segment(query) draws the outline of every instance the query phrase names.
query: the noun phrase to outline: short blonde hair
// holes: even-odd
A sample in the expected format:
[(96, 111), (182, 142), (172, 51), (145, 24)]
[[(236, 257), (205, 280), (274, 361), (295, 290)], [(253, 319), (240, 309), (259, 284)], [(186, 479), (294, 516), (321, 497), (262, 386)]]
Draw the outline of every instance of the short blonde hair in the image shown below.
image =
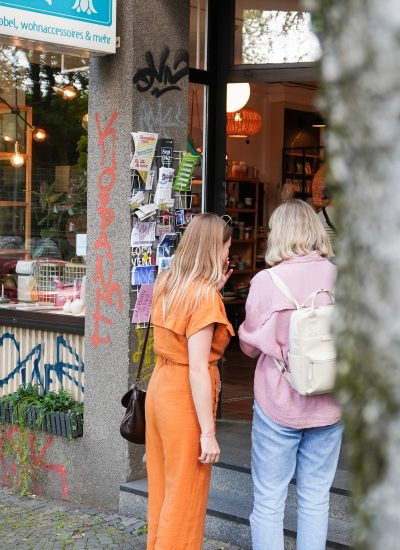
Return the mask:
[(273, 266), (296, 255), (305, 255), (314, 251), (318, 252), (321, 256), (329, 258), (333, 256), (333, 252), (328, 235), (320, 219), (311, 206), (302, 200), (294, 199), (285, 202), (274, 211), (270, 219), (269, 226), (270, 232), (268, 238), (267, 253), (266, 251), (265, 260), (268, 265)]

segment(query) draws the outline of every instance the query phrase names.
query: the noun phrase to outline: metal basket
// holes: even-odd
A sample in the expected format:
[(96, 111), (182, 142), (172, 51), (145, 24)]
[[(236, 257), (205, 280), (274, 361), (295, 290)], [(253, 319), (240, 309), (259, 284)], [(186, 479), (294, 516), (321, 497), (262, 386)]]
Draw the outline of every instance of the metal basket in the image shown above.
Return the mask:
[(86, 273), (86, 264), (75, 263), (73, 262), (69, 262), (65, 264), (63, 282), (66, 284), (81, 283), (83, 278)]
[(54, 280), (56, 278), (63, 282), (64, 272), (64, 262), (41, 261), (39, 260), (36, 264), (34, 270), (34, 275), (36, 282), (37, 293), (39, 302), (55, 303), (56, 297), (56, 286)]

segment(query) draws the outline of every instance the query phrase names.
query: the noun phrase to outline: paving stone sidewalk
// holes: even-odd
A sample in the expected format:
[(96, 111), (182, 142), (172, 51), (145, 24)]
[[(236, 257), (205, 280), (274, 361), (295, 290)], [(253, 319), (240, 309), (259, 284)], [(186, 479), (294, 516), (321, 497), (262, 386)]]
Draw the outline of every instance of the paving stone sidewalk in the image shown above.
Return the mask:
[[(67, 502), (53, 501), (34, 496), (21, 497), (0, 486), (0, 550), (92, 550), (97, 549), (144, 550), (146, 545), (146, 524), (141, 520), (130, 517), (122, 516), (116, 513), (72, 504)], [(203, 545), (203, 550), (241, 550), (237, 546), (205, 539)]]

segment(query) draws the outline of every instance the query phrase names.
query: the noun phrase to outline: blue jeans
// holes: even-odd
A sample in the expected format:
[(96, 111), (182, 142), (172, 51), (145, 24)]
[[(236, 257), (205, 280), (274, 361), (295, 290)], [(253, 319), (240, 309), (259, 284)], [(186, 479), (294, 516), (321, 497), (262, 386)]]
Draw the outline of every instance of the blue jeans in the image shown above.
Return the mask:
[(340, 422), (329, 426), (303, 429), (294, 429), (280, 425), (269, 419), (255, 401), (252, 434), (252, 474), (254, 485), (254, 506), (250, 519), (253, 546), (253, 550), (284, 550), (283, 527), (284, 510), (289, 484), (296, 470), (297, 505), (298, 513), (297, 540), (297, 550), (325, 550), (328, 526), (329, 492), (336, 471), (340, 448), (343, 428)]

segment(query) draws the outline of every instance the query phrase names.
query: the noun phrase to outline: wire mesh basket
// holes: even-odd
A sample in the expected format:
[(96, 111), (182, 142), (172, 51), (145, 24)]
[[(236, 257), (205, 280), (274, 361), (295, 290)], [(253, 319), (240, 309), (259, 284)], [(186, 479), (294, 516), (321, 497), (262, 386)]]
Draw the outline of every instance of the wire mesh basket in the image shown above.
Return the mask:
[(34, 275), (36, 282), (38, 302), (55, 303), (56, 297), (56, 289), (55, 278), (63, 282), (64, 272), (64, 262), (46, 261), (37, 261), (34, 271)]
[(64, 271), (63, 282), (66, 284), (81, 283), (83, 278), (86, 273), (86, 265), (84, 264), (72, 262), (68, 262), (65, 264)]

